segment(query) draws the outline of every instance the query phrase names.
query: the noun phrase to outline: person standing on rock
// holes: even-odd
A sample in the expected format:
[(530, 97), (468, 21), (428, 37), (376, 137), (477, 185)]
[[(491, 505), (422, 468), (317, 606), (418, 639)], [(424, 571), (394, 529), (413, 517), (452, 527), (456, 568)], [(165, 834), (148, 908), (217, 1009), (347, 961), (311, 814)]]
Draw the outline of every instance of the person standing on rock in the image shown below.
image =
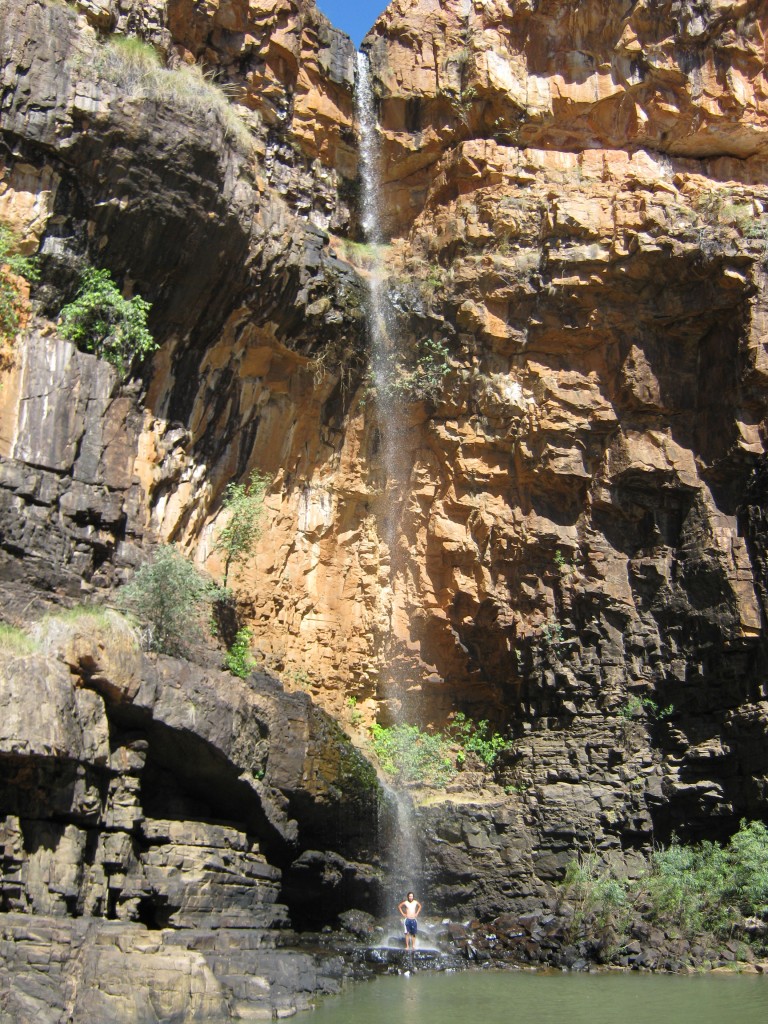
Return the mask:
[(398, 909), (404, 921), (405, 933), (405, 949), (415, 949), (415, 945), (417, 932), (417, 919), (422, 907), (421, 903), (416, 900), (413, 892), (408, 892), (406, 899), (399, 904)]

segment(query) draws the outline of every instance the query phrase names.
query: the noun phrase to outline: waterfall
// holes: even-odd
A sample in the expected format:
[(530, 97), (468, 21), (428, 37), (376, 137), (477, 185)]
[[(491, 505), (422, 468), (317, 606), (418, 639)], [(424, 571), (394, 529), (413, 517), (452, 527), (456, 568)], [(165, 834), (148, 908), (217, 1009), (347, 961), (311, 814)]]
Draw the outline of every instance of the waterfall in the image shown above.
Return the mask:
[(360, 192), (364, 238), (374, 251), (369, 279), (367, 314), (372, 380), (376, 392), (375, 407), (381, 461), (384, 472), (383, 536), (390, 550), (391, 566), (390, 576), (393, 581), (399, 567), (397, 537), (402, 501), (409, 473), (409, 462), (405, 438), (403, 402), (392, 385), (394, 370), (402, 355), (400, 343), (387, 302), (386, 287), (387, 280), (381, 223), (380, 152), (378, 124), (368, 58), (364, 53), (357, 54), (356, 109), (360, 142)]
[[(391, 708), (391, 716), (396, 723), (403, 723), (400, 708), (407, 683), (394, 656), (392, 620), (395, 600), (395, 584), (404, 567), (404, 553), (400, 547), (399, 532), (404, 497), (408, 491), (410, 460), (407, 444), (406, 413), (402, 398), (392, 386), (394, 370), (402, 357), (402, 343), (388, 305), (384, 239), (381, 223), (381, 167), (379, 130), (368, 56), (357, 53), (356, 110), (360, 150), (360, 198), (364, 239), (374, 249), (368, 284), (367, 318), (372, 383), (375, 391), (374, 412), (379, 441), (378, 453), (384, 477), (379, 519), (381, 535), (389, 551), (389, 591), (381, 597), (385, 610), (384, 620), (388, 623), (381, 653), (380, 694)], [(407, 890), (413, 889), (416, 894), (422, 879), (422, 846), (412, 801), (408, 795), (392, 791), (393, 820), (385, 830), (389, 868), (386, 898), (388, 913), (403, 899)]]
[(362, 225), (367, 242), (378, 243), (382, 240), (379, 219), (379, 167), (380, 153), (378, 127), (372, 83), (368, 58), (364, 52), (357, 52), (355, 94), (356, 115), (359, 134), (360, 168), (360, 204), (362, 212)]

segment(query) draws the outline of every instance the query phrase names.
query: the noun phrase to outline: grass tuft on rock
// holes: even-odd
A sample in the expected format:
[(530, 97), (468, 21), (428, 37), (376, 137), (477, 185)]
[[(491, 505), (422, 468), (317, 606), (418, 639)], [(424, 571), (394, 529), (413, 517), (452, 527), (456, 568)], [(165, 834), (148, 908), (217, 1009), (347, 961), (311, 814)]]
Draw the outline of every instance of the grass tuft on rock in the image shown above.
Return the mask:
[(41, 649), (49, 653), (61, 652), (76, 634), (92, 638), (98, 637), (100, 642), (104, 643), (113, 649), (139, 648), (138, 636), (134, 628), (125, 616), (115, 609), (99, 604), (82, 604), (48, 613), (32, 629), (35, 644)]
[(22, 629), (5, 623), (0, 623), (0, 650), (13, 656), (22, 656), (33, 653), (37, 650), (37, 645), (34, 639)]
[(183, 65), (177, 69), (169, 69), (163, 65), (159, 54), (152, 46), (134, 37), (124, 36), (113, 36), (97, 48), (90, 61), (84, 61), (79, 71), (97, 81), (102, 80), (116, 87), (125, 99), (143, 98), (168, 103), (201, 120), (212, 113), (217, 117), (227, 137), (233, 140), (246, 150), (250, 149), (252, 142), (250, 133), (244, 121), (230, 101), (225, 90), (213, 80), (212, 76), (197, 65)]

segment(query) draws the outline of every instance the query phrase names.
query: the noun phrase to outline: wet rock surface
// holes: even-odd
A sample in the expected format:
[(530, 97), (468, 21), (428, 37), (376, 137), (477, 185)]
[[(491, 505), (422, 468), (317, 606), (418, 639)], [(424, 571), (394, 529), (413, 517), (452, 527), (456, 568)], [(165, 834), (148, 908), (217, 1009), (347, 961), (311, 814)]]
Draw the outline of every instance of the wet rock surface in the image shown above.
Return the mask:
[(754, 973), (768, 973), (768, 965), (736, 936), (726, 944), (707, 934), (689, 942), (674, 929), (668, 930), (651, 925), (639, 915), (627, 925), (625, 934), (620, 937), (612, 927), (594, 917), (579, 918), (575, 907), (560, 903), (519, 914), (503, 914), (488, 923), (451, 924), (440, 934), (441, 946), (475, 964), (548, 967), (584, 971), (606, 966), (628, 969), (681, 973), (731, 967)]

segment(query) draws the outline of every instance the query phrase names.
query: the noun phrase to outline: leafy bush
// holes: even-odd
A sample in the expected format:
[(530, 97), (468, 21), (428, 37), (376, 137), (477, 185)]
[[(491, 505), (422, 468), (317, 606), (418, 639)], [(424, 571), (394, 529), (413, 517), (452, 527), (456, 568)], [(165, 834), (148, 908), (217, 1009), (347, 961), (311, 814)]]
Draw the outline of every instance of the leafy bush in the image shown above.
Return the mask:
[(435, 401), (442, 391), (445, 376), (451, 371), (448, 362), (448, 350), (444, 343), (438, 340), (424, 339), (418, 346), (414, 357), (409, 363), (395, 362), (379, 368), (375, 382), (377, 392), (380, 397), (406, 401)]
[(456, 712), (448, 731), (448, 736), (458, 742), (465, 751), (471, 751), (477, 754), (487, 767), (493, 768), (500, 753), (509, 748), (510, 743), (498, 733), (489, 734), (489, 724), (487, 720), (482, 720), (476, 723), (460, 712)]
[(145, 626), (145, 645), (147, 649), (171, 655), (185, 655), (191, 645), (202, 638), (206, 611), (220, 593), (215, 584), (172, 546), (161, 546), (156, 551), (152, 560), (140, 568), (132, 581), (118, 593), (118, 604), (130, 612)]
[(695, 934), (704, 928), (703, 899), (697, 865), (701, 861), (700, 850), (693, 846), (683, 846), (674, 840), (668, 848), (658, 850), (653, 854), (651, 870), (645, 878), (653, 917), (659, 921), (675, 921), (685, 933)]
[(225, 559), (223, 587), (227, 587), (230, 569), (234, 565), (244, 563), (253, 553), (256, 543), (261, 536), (264, 510), (264, 498), (270, 479), (253, 469), (247, 484), (231, 483), (226, 487), (222, 505), (229, 514), (227, 522), (219, 534), (214, 549), (222, 551)]
[(442, 785), (454, 778), (456, 771), (450, 752), (449, 741), (440, 733), (431, 734), (424, 732), (414, 725), (404, 724), (386, 727), (376, 723), (371, 726), (371, 746), (385, 773), (400, 783), (422, 783)]
[(141, 358), (158, 347), (146, 325), (151, 304), (138, 296), (125, 300), (107, 269), (88, 268), (82, 275), (80, 286), (75, 300), (63, 308), (60, 315), (60, 333), (82, 350), (91, 352), (115, 365), (121, 374), (127, 373), (136, 358)]
[(371, 726), (371, 747), (385, 773), (393, 777), (395, 782), (406, 783), (446, 784), (456, 776), (458, 767), (464, 763), (468, 751), (474, 752), (489, 769), (493, 768), (500, 753), (511, 745), (498, 733), (490, 734), (488, 722), (484, 720), (476, 723), (459, 711), (445, 732), (427, 732), (414, 725), (406, 724), (385, 727), (377, 723)]
[(353, 695), (349, 695), (345, 700), (345, 707), (348, 708), (350, 721), (353, 727), (358, 727), (363, 721), (364, 717), (363, 713), (358, 707), (357, 698)]
[(686, 847), (675, 841), (666, 849), (660, 850), (653, 855), (651, 872), (648, 877), (648, 892), (655, 914), (659, 919), (679, 922), (684, 931), (694, 933), (702, 927), (724, 935), (738, 916), (765, 915), (768, 911), (768, 830), (763, 823), (742, 821), (739, 830), (724, 848), (713, 842), (704, 842)]
[(0, 341), (11, 341), (19, 329), (21, 312), (24, 306), (19, 277), (30, 284), (39, 279), (39, 272), (35, 258), (22, 256), (18, 251), (18, 239), (7, 225), (0, 225)]
[(660, 721), (670, 717), (674, 711), (674, 705), (669, 705), (662, 708), (652, 698), (642, 697), (631, 695), (623, 705), (619, 708), (617, 713), (619, 717), (626, 721), (640, 716), (643, 712), (651, 719)]
[(235, 675), (242, 678), (248, 677), (257, 664), (251, 654), (251, 642), (253, 638), (252, 631), (246, 627), (239, 629), (232, 644), (225, 657), (226, 668)]
[(568, 864), (563, 886), (574, 906), (575, 912), (572, 928), (577, 930), (586, 918), (593, 918), (601, 929), (626, 925), (626, 917), (631, 905), (631, 901), (626, 880), (621, 880), (608, 873), (603, 872), (598, 856), (594, 851), (578, 854), (578, 858)]
[(568, 865), (563, 885), (564, 892), (575, 907), (577, 928), (589, 915), (602, 926), (609, 924), (618, 929), (626, 925), (631, 907), (643, 907), (644, 916), (666, 928), (674, 928), (690, 938), (707, 931), (723, 939), (730, 937), (734, 926), (744, 917), (768, 917), (768, 828), (761, 822), (742, 821), (739, 830), (725, 846), (709, 841), (684, 846), (674, 838), (668, 847), (656, 850), (651, 857), (647, 871), (638, 879), (617, 878), (602, 866), (596, 853), (581, 854)]

